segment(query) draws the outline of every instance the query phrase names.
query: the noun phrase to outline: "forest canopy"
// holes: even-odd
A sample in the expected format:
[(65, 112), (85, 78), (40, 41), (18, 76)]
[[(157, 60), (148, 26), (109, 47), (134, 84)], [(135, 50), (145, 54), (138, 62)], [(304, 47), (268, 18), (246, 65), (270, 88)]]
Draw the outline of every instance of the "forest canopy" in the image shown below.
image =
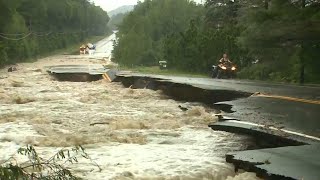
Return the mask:
[(72, 44), (78, 43), (91, 36), (104, 35), (110, 31), (107, 26), (109, 19), (107, 12), (87, 0), (4, 0), (0, 0), (0, 66), (7, 64), (19, 62), (29, 58), (35, 57), (39, 55), (47, 53), (57, 49), (65, 48)]
[(150, 66), (157, 65), (158, 61), (163, 60), (167, 61), (169, 68), (188, 72), (207, 73), (212, 65), (217, 63), (223, 53), (227, 53), (233, 62), (237, 64), (240, 69), (238, 77), (242, 78), (291, 82), (305, 82), (320, 83), (320, 2), (313, 0), (249, 0), (245, 1), (237, 0), (206, 0), (203, 6), (187, 0), (146, 0), (137, 5), (134, 10), (127, 15), (119, 26), (118, 38), (115, 44), (114, 59), (118, 63), (131, 66)]

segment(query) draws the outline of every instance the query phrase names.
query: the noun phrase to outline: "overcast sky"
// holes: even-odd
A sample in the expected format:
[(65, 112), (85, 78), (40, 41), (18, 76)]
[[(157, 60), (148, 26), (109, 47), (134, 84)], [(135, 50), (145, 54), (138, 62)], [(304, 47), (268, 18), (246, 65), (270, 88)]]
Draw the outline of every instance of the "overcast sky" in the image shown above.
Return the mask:
[[(104, 10), (109, 11), (117, 8), (124, 5), (133, 5), (137, 4), (137, 1), (139, 0), (92, 0), (94, 1), (96, 5), (101, 6)], [(200, 0), (193, 0), (200, 3), (202, 1)]]

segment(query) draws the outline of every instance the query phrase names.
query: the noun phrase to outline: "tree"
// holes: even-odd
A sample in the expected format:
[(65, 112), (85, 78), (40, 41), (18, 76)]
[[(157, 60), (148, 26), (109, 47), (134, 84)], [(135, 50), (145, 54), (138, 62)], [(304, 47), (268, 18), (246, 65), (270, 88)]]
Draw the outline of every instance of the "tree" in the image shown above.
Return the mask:
[(2, 47), (0, 51), (0, 66), (10, 63), (15, 63), (30, 58), (34, 58), (42, 54), (50, 52), (57, 49), (65, 48), (71, 44), (78, 43), (91, 36), (102, 35), (110, 32), (107, 26), (109, 19), (107, 13), (87, 0), (61, 0), (57, 1), (53, 0), (0, 0), (0, 47)]
[[(288, 0), (273, 0), (268, 9), (261, 9), (257, 10), (255, 9), (246, 15), (247, 20), (246, 23), (247, 26), (239, 39), (242, 45), (250, 49), (252, 53), (268, 61), (275, 61), (279, 66), (280, 71), (286, 64), (287, 66), (288, 72), (299, 71), (300, 75), (297, 77), (293, 77), (297, 81), (299, 78), (300, 83), (304, 83), (305, 75), (307, 68), (313, 67), (313, 64), (317, 62), (309, 56), (320, 50), (318, 46), (320, 37), (319, 4), (311, 2), (307, 6), (301, 1), (303, 5), (294, 3)], [(299, 69), (289, 69), (293, 66), (288, 66), (288, 62), (292, 58), (292, 54), (299, 54), (294, 58), (298, 58)], [(269, 57), (271, 53), (274, 57)], [(269, 32), (265, 30), (269, 28)], [(269, 52), (277, 52), (276, 54)], [(319, 75), (317, 72), (315, 76)]]
[[(155, 1), (147, 0), (139, 3), (132, 12), (127, 15), (119, 26), (118, 39), (113, 53), (116, 61), (122, 64), (135, 65), (149, 65), (156, 64), (156, 60), (167, 60), (169, 68), (177, 69), (189, 72), (197, 72), (204, 73), (219, 59), (223, 53), (228, 53), (232, 61), (239, 65), (239, 77), (244, 78), (293, 82), (320, 82), (319, 58), (320, 30), (320, 2), (313, 0), (299, 0), (295, 1), (287, 0), (207, 0), (204, 6), (199, 6), (187, 1), (159, 0)], [(136, 46), (141, 43), (141, 48)], [(258, 64), (251, 63), (255, 60)]]
[(127, 15), (119, 26), (119, 31), (117, 35), (118, 39), (115, 45), (113, 53), (115, 61), (121, 64), (130, 65), (156, 65), (158, 60), (163, 59), (162, 49), (162, 45), (166, 37), (172, 34), (182, 32), (187, 28), (190, 20), (200, 14), (200, 8), (192, 2), (185, 0), (159, 0), (155, 1), (147, 0), (143, 2), (140, 2), (135, 6), (134, 10)]
[(128, 15), (128, 13), (121, 13), (117, 14), (111, 17), (110, 22), (109, 20), (108, 26), (113, 30), (117, 30), (119, 25), (121, 24), (124, 18), (124, 17)]

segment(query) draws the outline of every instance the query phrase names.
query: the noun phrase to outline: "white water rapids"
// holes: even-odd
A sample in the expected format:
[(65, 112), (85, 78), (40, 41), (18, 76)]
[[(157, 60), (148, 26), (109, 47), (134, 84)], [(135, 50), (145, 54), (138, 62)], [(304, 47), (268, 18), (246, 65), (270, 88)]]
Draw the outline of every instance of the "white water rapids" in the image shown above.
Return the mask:
[[(85, 57), (73, 56), (56, 56), (43, 59), (37, 62), (28, 64), (20, 64), (17, 72), (9, 73), (4, 69), (0, 71), (0, 160), (6, 160), (20, 147), (29, 144), (36, 146), (36, 150), (44, 157), (49, 157), (63, 147), (70, 147), (81, 144), (89, 155), (102, 169), (101, 171), (86, 160), (82, 160), (77, 164), (70, 166), (72, 172), (85, 179), (99, 180), (108, 179), (177, 179), (252, 180), (257, 179), (253, 173), (243, 173), (235, 174), (233, 165), (226, 163), (224, 156), (227, 152), (235, 151), (244, 149), (251, 143), (250, 138), (225, 132), (213, 131), (207, 127), (208, 123), (216, 121), (214, 111), (199, 104), (188, 104), (190, 110), (182, 111), (178, 106), (185, 103), (172, 100), (165, 96), (161, 92), (144, 89), (128, 89), (117, 83), (109, 83), (102, 80), (95, 82), (58, 82), (51, 77), (41, 68), (50, 64), (97, 63), (101, 62), (97, 60), (89, 60)], [(91, 125), (95, 123), (103, 123), (101, 124)]]

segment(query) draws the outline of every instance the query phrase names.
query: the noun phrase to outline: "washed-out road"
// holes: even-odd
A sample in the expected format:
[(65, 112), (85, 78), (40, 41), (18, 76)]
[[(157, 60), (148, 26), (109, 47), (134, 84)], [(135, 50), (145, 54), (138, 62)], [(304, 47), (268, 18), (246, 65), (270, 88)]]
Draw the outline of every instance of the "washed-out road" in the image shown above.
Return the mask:
[[(26, 158), (15, 153), (18, 148), (30, 144), (34, 146), (41, 157), (48, 159), (61, 148), (70, 148), (82, 144), (94, 163), (86, 159), (79, 158), (79, 163), (66, 165), (76, 175), (85, 179), (99, 180), (112, 179), (191, 179), (242, 180), (257, 180), (255, 173), (241, 172), (236, 173), (232, 164), (226, 163), (225, 158), (225, 153), (246, 149), (254, 143), (250, 137), (226, 132), (214, 131), (208, 127), (209, 123), (217, 121), (214, 110), (199, 103), (192, 103), (176, 101), (160, 92), (147, 89), (136, 89), (126, 88), (120, 83), (110, 83), (104, 80), (89, 82), (63, 82), (57, 80), (46, 72), (47, 66), (60, 65), (108, 64), (114, 35), (97, 43), (97, 52), (93, 55), (60, 55), (44, 58), (32, 63), (19, 63), (16, 71), (10, 73), (5, 69), (0, 69), (0, 162), (4, 162), (13, 156), (21, 164)], [(181, 105), (190, 107), (187, 111), (183, 111), (178, 107)]]
[(219, 102), (212, 105), (218, 108), (224, 106), (223, 110), (226, 116), (240, 120), (252, 122), (265, 125), (270, 125), (318, 137), (320, 137), (320, 123), (319, 119), (320, 115), (320, 86), (302, 86), (290, 84), (282, 84), (254, 81), (204, 78), (179, 77), (173, 76), (132, 73), (120, 73), (119, 76), (149, 77), (168, 81), (176, 83), (187, 84), (207, 90), (223, 90), (245, 92), (252, 94), (252, 95), (248, 97), (225, 102)]

